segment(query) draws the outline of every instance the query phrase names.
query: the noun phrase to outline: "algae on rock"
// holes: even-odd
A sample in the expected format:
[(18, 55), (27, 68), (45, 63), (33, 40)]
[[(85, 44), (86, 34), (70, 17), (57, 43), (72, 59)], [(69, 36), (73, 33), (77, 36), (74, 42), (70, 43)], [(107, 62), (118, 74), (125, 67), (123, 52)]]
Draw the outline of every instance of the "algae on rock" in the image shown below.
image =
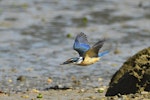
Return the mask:
[(113, 76), (109, 85), (109, 87), (106, 93), (106, 96), (113, 96), (119, 94), (127, 94), (140, 92), (145, 91), (150, 91), (150, 47), (144, 49), (128, 59), (123, 65)]

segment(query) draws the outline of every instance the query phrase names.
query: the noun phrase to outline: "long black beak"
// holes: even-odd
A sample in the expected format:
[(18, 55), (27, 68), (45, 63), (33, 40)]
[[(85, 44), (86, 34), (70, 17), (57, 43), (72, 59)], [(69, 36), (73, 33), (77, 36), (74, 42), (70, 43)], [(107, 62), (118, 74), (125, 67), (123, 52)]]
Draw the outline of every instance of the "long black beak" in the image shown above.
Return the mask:
[(59, 65), (63, 65), (73, 63), (71, 62), (67, 60), (68, 61), (66, 61)]

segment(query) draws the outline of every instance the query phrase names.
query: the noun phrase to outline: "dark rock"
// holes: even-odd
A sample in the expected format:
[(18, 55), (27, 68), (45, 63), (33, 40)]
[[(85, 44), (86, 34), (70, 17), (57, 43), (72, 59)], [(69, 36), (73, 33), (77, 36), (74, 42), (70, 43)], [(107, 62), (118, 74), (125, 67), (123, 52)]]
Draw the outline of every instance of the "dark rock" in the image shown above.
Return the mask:
[(58, 90), (65, 90), (72, 89), (66, 86), (56, 85), (54, 86), (43, 89), (46, 90), (51, 90), (49, 89)]
[(26, 77), (24, 76), (19, 76), (17, 79), (17, 81), (21, 81), (22, 82), (26, 80)]
[(123, 65), (113, 76), (109, 85), (109, 87), (106, 93), (106, 96), (113, 96), (119, 94), (125, 94), (136, 93), (144, 91), (150, 91), (150, 47), (147, 48), (139, 52), (127, 60)]

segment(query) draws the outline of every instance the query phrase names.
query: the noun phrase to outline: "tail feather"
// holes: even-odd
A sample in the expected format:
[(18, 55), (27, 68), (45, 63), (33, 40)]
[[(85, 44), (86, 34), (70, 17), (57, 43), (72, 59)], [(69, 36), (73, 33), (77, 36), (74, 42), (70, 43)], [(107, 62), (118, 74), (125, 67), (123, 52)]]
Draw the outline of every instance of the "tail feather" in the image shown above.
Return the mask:
[(98, 54), (99, 57), (101, 57), (109, 53), (108, 49), (107, 51), (104, 51)]

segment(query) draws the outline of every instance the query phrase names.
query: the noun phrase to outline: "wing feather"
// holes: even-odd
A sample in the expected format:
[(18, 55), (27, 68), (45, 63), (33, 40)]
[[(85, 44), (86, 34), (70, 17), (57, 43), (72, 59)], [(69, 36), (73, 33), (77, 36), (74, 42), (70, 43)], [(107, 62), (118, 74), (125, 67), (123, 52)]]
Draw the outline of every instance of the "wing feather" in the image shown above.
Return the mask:
[(85, 56), (92, 57), (98, 57), (98, 55), (99, 51), (103, 45), (105, 41), (105, 39), (101, 39), (103, 40), (100, 40), (92, 46), (93, 47), (89, 49), (85, 54)]
[(85, 52), (89, 50), (90, 48), (90, 46), (89, 46), (87, 38), (85, 34), (81, 32), (81, 33), (77, 35), (74, 43), (73, 48), (75, 50), (79, 53), (80, 56), (83, 56)]

